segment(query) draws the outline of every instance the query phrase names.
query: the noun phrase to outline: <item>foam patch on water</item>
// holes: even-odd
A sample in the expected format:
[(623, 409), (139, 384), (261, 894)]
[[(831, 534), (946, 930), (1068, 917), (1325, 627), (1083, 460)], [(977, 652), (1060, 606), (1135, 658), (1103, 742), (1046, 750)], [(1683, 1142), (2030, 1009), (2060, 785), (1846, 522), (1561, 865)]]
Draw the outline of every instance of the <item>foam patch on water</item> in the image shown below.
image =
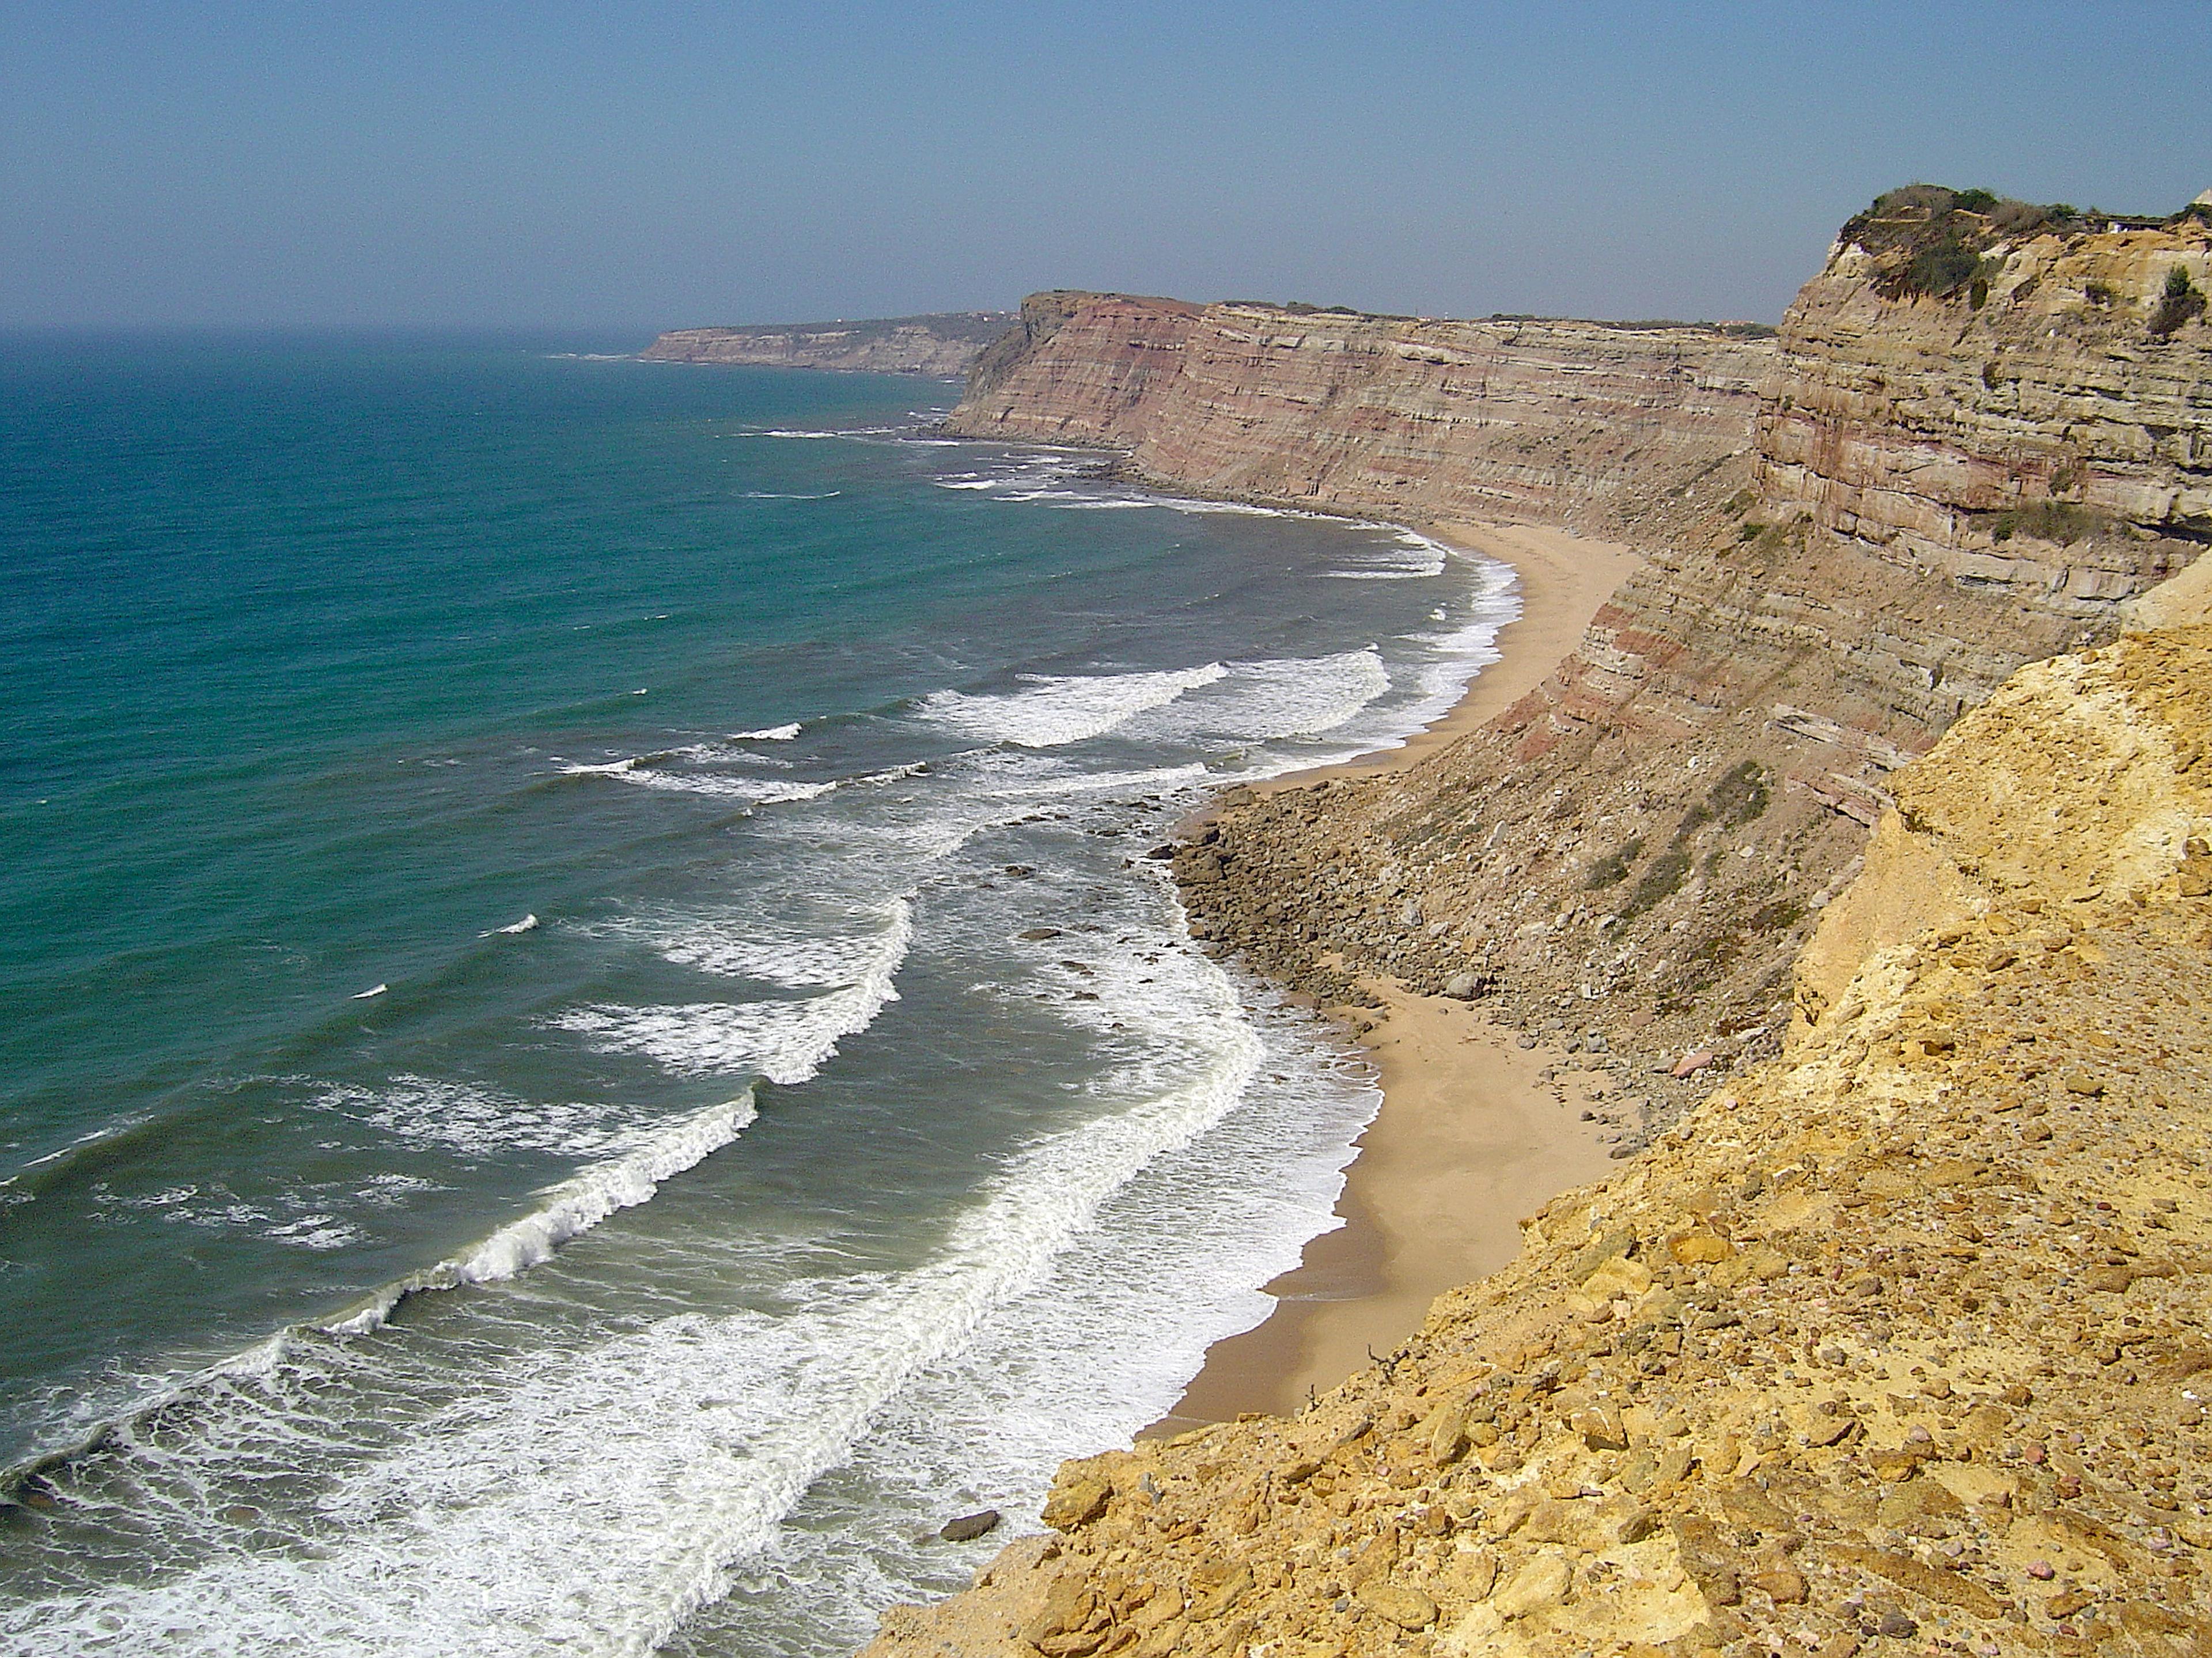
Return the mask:
[(1314, 737), (1336, 730), (1391, 691), (1391, 680), (1380, 652), (1370, 647), (1322, 657), (1232, 664), (1227, 678), (1133, 724), (1131, 732), (1174, 740), (1212, 736), (1248, 741)]
[(1330, 577), (1341, 580), (1392, 580), (1430, 579), (1443, 574), (1453, 550), (1444, 544), (1413, 530), (1395, 530), (1389, 541), (1373, 550), (1356, 568), (1327, 572)]
[(398, 1146), (413, 1150), (437, 1149), (474, 1162), (520, 1151), (572, 1157), (602, 1156), (632, 1130), (622, 1108), (601, 1102), (534, 1101), (450, 1079), (402, 1072), (373, 1086), (352, 1084), (311, 1084), (310, 1108), (339, 1115), (377, 1131)]
[(887, 913), (854, 912), (845, 919), (875, 921), (874, 931), (842, 936), (764, 921), (745, 915), (694, 919), (656, 932), (653, 946), (665, 960), (722, 976), (749, 979), (794, 989), (848, 986), (866, 981), (904, 953), (912, 938), (911, 908), (902, 899)]
[(1230, 671), (1218, 661), (1187, 670), (1083, 676), (1023, 675), (1027, 689), (1006, 694), (972, 695), (951, 690), (924, 697), (918, 708), (924, 716), (970, 736), (1032, 749), (1054, 747), (1104, 735), (1140, 713), (1171, 702), (1188, 690), (1224, 678)]
[[(702, 1077), (756, 1074), (783, 1086), (812, 1078), (836, 1052), (839, 1042), (867, 1028), (884, 1005), (897, 999), (894, 980), (913, 938), (910, 906), (901, 899), (884, 929), (847, 962), (859, 969), (856, 979), (810, 997), (771, 1000), (636, 1007), (597, 1006), (570, 1010), (550, 1021), (556, 1027), (585, 1036), (599, 1052), (641, 1054), (675, 1074)], [(837, 946), (826, 946), (818, 960), (825, 967)]]
[(918, 762), (855, 776), (806, 780), (784, 780), (726, 769), (730, 763), (789, 769), (789, 762), (714, 745), (691, 745), (599, 764), (563, 763), (559, 776), (598, 777), (652, 789), (728, 799), (750, 806), (812, 801), (851, 786), (884, 784), (916, 774), (924, 768)]

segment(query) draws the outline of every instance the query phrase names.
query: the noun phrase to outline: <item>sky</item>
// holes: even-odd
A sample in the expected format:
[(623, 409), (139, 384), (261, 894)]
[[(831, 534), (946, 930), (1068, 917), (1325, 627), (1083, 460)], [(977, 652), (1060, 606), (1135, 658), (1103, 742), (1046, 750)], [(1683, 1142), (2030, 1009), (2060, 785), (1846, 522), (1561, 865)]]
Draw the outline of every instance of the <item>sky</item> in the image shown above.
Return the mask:
[(1921, 179), (2123, 211), (2172, 211), (2212, 184), (2212, 3), (2205, 0), (1818, 0), (1523, 3), (918, 3), (264, 0), (0, 0), (0, 327), (375, 326), (619, 330), (1004, 307), (1049, 286), (1316, 302), (1397, 313), (1777, 319), (1846, 217), (1886, 188)]

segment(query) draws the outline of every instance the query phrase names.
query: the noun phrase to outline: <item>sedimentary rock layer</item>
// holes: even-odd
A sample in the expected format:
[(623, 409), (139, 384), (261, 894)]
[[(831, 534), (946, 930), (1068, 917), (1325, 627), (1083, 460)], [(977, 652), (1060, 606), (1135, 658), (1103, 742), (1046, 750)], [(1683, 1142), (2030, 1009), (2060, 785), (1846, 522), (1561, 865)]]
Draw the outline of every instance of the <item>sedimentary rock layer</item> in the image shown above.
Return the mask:
[[(2035, 603), (2121, 598), (2212, 541), (2212, 393), (2200, 293), (2212, 287), (2212, 216), (2157, 228), (2063, 233), (2044, 227), (2014, 238), (1990, 237), (1971, 288), (1948, 295), (1884, 296), (1881, 258), (1856, 240), (1841, 243), (1790, 310), (1782, 331), (1782, 368), (1759, 416), (1760, 513), (1784, 521), (1796, 514), (1875, 556)], [(2160, 315), (2177, 271), (2199, 296), (2196, 315), (2169, 329)]]
[(1122, 295), (1047, 293), (1025, 301), (1020, 329), (984, 361), (948, 429), (967, 435), (1123, 446), (1137, 475), (1186, 489), (1394, 515), (1512, 517), (1606, 527), (1626, 497), (1689, 486), (1723, 458), (1746, 448), (1774, 347), (1756, 331), (1694, 325), (1629, 325), (1521, 319), (1445, 322), (1232, 303), (1205, 307)]
[(753, 365), (918, 374), (947, 378), (965, 376), (985, 349), (1002, 336), (1014, 318), (1003, 312), (946, 313), (848, 322), (677, 330), (661, 334), (641, 355), (642, 361)]
[(1245, 1420), (1065, 1466), (1044, 1514), (1054, 1533), (1015, 1544), (962, 1597), (889, 1615), (871, 1658), (1273, 1653), (1291, 1658), (1431, 1651), (1454, 1658), (1888, 1650), (2180, 1655), (2212, 1649), (2212, 1446), (2199, 1397), (2211, 1382), (2212, 1226), (2212, 626), (2153, 631), (2026, 670), (1898, 780), (1864, 872), (1827, 914), (1806, 961), (1801, 1017), (1780, 1059), (1735, 1077), (1612, 1181), (1560, 1198), (1524, 1224), (1523, 1253), (1506, 1272), (1439, 1299), (1417, 1336), (1294, 1418)]

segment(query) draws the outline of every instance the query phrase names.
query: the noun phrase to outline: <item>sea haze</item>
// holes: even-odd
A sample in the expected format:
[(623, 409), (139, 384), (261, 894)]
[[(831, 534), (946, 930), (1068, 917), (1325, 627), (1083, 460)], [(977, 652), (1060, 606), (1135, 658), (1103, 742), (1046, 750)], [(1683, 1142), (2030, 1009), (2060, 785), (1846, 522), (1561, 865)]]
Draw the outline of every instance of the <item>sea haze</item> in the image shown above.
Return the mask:
[(996, 1546), (915, 1540), (965, 1509), (1032, 1515), (1059, 1458), (1120, 1441), (1170, 1406), (1212, 1341), (1263, 1315), (1262, 1284), (1322, 1229), (1376, 1090), (1357, 1056), (1190, 947), (1172, 888), (1143, 853), (1209, 789), (1386, 744), (1448, 707), (1513, 608), (1504, 571), (1395, 529), (1152, 497), (1097, 476), (1097, 457), (932, 437), (957, 388), (936, 382), (639, 364), (571, 341), (198, 338), (0, 342), (0, 1461), (17, 1470), (0, 1512), (0, 1631), (46, 1653), (843, 1653), (889, 1603), (959, 1586)]

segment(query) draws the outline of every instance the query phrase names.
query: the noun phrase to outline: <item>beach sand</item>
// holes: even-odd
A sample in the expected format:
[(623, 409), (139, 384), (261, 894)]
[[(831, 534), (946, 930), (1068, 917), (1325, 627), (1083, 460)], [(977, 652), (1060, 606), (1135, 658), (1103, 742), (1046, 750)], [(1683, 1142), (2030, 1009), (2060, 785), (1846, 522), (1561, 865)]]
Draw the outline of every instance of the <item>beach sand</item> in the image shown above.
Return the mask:
[[(1289, 1412), (1415, 1332), (1437, 1294), (1504, 1266), (1519, 1249), (1518, 1223), (1560, 1192), (1601, 1177), (1614, 1166), (1581, 1114), (1602, 1073), (1562, 1072), (1547, 1084), (1540, 1072), (1570, 1061), (1550, 1043), (1526, 1049), (1474, 1005), (1413, 995), (1392, 984), (1375, 985), (1386, 1011), (1364, 1041), (1378, 1067), (1385, 1103), (1362, 1139), (1337, 1210), (1345, 1224), (1310, 1242), (1300, 1266), (1267, 1287), (1279, 1304), (1256, 1328), (1215, 1344), (1176, 1410), (1146, 1433), (1170, 1434), (1247, 1412)], [(1497, 556), (1517, 570), (1523, 613), (1499, 633), (1500, 660), (1482, 671), (1449, 714), (1401, 746), (1336, 767), (1300, 773), (1265, 786), (1295, 787), (1329, 777), (1370, 775), (1402, 768), (1487, 722), (1535, 688), (1577, 645), (1598, 608), (1639, 562), (1630, 550), (1540, 526), (1451, 524), (1423, 526), (1450, 544)]]

